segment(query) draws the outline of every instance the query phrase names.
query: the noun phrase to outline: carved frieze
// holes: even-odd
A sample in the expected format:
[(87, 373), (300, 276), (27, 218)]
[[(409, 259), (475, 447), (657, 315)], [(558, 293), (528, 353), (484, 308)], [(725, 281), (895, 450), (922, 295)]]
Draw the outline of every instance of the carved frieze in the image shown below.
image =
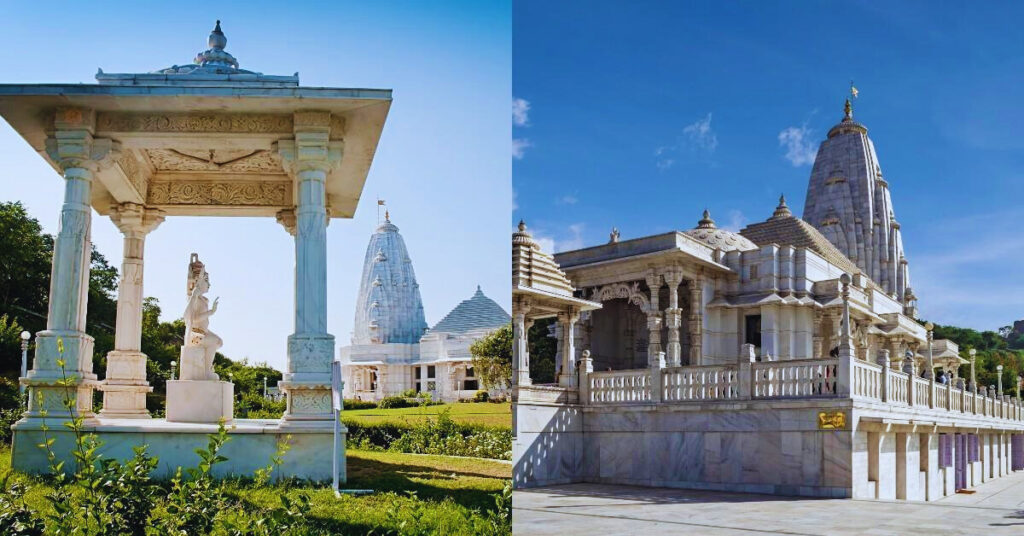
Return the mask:
[(216, 150), (203, 152), (172, 149), (148, 149), (146, 154), (155, 169), (162, 172), (209, 172), (232, 173), (262, 173), (283, 174), (284, 170), (281, 164), (280, 157), (271, 151), (264, 150), (246, 151), (224, 151)]
[[(208, 113), (153, 113), (101, 112), (96, 115), (96, 131), (132, 133), (136, 132), (165, 133), (233, 133), (256, 134), (290, 134), (298, 127), (308, 126), (308, 121), (313, 120), (323, 126), (329, 126), (331, 139), (342, 139), (345, 128), (345, 118), (328, 112), (298, 112), (294, 114)], [(326, 122), (320, 117), (327, 117)]]
[(293, 118), (291, 114), (241, 114), (219, 113), (139, 113), (106, 112), (97, 114), (96, 131), (172, 133), (273, 133), (290, 134), (293, 130)]
[(646, 313), (651, 309), (650, 301), (646, 295), (640, 290), (639, 283), (634, 282), (633, 284), (619, 283), (606, 285), (594, 291), (591, 299), (595, 301), (604, 302), (613, 299), (625, 299), (630, 303), (637, 305)]
[(291, 198), (292, 187), (290, 181), (210, 181), (155, 181), (150, 184), (147, 200), (147, 205), (227, 205), (250, 206), (289, 206), (293, 204)]

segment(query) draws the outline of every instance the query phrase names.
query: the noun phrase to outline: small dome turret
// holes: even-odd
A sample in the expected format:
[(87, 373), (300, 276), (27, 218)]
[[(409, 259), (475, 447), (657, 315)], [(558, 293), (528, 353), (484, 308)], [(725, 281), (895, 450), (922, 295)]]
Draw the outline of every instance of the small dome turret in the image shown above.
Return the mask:
[(758, 246), (748, 239), (737, 233), (717, 228), (707, 209), (706, 208), (696, 228), (683, 232), (687, 235), (713, 248), (726, 252), (735, 250), (744, 251), (758, 250)]

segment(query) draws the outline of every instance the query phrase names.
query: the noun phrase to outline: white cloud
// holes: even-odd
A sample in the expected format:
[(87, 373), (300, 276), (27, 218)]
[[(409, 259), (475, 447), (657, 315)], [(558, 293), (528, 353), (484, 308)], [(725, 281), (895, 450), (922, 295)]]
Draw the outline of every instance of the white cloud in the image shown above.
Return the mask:
[(514, 159), (520, 160), (524, 157), (526, 148), (533, 147), (532, 142), (530, 140), (523, 138), (513, 138), (512, 143), (512, 155)]
[(514, 126), (521, 127), (525, 127), (529, 126), (529, 116), (530, 104), (527, 100), (519, 98), (513, 98), (512, 103), (512, 117)]
[(559, 204), (574, 205), (578, 202), (578, 198), (574, 195), (570, 194), (571, 195), (565, 195), (560, 198), (557, 202)]
[(785, 158), (795, 167), (813, 164), (816, 154), (811, 130), (805, 125), (798, 127), (789, 127), (781, 131), (778, 135), (779, 145), (786, 148)]
[(662, 172), (673, 167), (677, 161), (679, 153), (684, 149), (701, 152), (709, 154), (714, 152), (718, 144), (717, 136), (711, 124), (713, 115), (709, 112), (706, 116), (683, 128), (682, 133), (673, 145), (658, 146), (654, 152), (656, 168)]
[(549, 236), (543, 231), (539, 231), (535, 233), (533, 238), (540, 246), (542, 250), (548, 253), (555, 253), (583, 248), (584, 247), (583, 232), (585, 228), (585, 223), (574, 223), (567, 227), (566, 232), (558, 233), (561, 237)]
[(541, 250), (547, 253), (553, 253), (555, 250), (555, 243), (554, 239), (548, 237), (538, 236), (534, 236), (533, 238), (536, 243), (540, 246)]
[(720, 226), (724, 229), (733, 232), (737, 232), (743, 228), (746, 224), (747, 220), (742, 212), (738, 210), (730, 210), (728, 213), (728, 221)]
[(711, 127), (712, 115), (710, 112), (702, 119), (700, 119), (684, 128), (683, 133), (688, 139), (690, 144), (698, 149), (708, 152), (713, 152), (716, 148), (718, 144), (717, 136)]

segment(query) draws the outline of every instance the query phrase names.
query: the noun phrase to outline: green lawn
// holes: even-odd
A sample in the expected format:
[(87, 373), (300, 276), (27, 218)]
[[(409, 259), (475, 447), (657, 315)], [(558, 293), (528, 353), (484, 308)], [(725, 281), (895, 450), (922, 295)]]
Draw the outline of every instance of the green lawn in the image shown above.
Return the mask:
[(458, 422), (470, 424), (479, 424), (497, 427), (511, 428), (511, 403), (457, 403), (419, 407), (388, 409), (376, 409), (344, 410), (342, 414), (344, 420), (351, 420), (365, 423), (382, 422), (416, 422), (429, 417), (436, 417), (440, 412), (448, 410), (451, 418)]
[[(276, 506), (282, 493), (293, 496), (306, 492), (311, 500), (311, 507), (307, 515), (310, 530), (318, 534), (396, 534), (412, 533), (471, 534), (477, 532), (493, 532), (493, 524), (480, 513), (495, 509), (495, 494), (500, 492), (511, 475), (511, 465), (483, 459), (469, 459), (440, 456), (349, 450), (347, 457), (349, 481), (344, 487), (355, 489), (372, 489), (378, 493), (362, 496), (344, 495), (337, 499), (329, 487), (300, 484), (287, 487), (277, 486), (255, 487), (250, 483), (230, 482), (227, 486), (228, 493), (247, 509)], [(45, 497), (51, 488), (42, 480), (15, 473), (12, 479), (28, 483), (32, 486), (25, 498), (34, 510), (49, 511), (50, 506)], [(10, 448), (0, 448), (0, 481), (10, 472)]]

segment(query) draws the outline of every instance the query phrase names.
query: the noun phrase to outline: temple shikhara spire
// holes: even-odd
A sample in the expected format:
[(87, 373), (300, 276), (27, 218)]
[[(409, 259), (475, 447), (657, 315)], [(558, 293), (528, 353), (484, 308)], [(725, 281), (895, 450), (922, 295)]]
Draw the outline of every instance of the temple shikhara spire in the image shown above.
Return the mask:
[(391, 222), (388, 214), (382, 224), (378, 226), (367, 247), (355, 313), (353, 344), (392, 343), (416, 343), (427, 329), (419, 287), (408, 251), (398, 228)]
[[(884, 178), (872, 140), (868, 137), (867, 128), (853, 119), (852, 107), (848, 98), (844, 104), (844, 118), (828, 132), (827, 138), (819, 147), (811, 173), (804, 209), (803, 219), (813, 225), (887, 293), (902, 302), (910, 294), (910, 276), (899, 225), (896, 219), (888, 183)], [(852, 94), (856, 96), (856, 88), (851, 87)]]

